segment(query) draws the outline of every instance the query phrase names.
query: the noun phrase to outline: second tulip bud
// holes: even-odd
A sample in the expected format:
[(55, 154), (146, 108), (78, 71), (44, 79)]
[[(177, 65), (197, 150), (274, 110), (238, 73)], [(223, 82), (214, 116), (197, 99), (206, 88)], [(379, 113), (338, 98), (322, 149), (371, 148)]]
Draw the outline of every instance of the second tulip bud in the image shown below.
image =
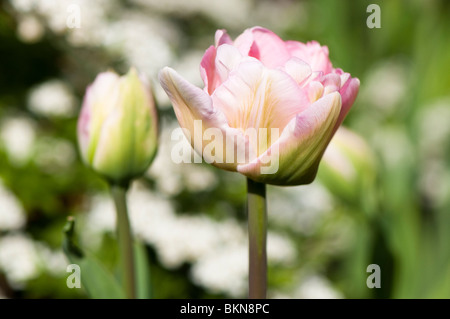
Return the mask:
[(92, 85), (87, 88), (78, 122), (78, 140), (82, 158), (85, 163), (111, 182), (116, 183), (126, 183), (131, 179), (144, 173), (152, 161), (156, 153), (157, 147), (158, 123), (155, 102), (148, 83), (140, 77), (133, 67), (126, 75), (120, 76), (113, 72), (105, 72), (98, 75)]

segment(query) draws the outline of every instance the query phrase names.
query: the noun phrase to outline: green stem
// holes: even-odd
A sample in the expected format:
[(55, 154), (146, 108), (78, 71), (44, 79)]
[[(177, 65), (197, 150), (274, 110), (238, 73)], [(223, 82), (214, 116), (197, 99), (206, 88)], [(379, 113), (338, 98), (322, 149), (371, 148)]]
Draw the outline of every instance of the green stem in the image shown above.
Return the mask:
[(248, 196), (247, 201), (248, 219), (249, 241), (249, 299), (266, 299), (267, 279), (267, 258), (266, 249), (267, 227), (266, 191), (266, 187), (265, 184), (252, 181), (251, 179), (247, 179), (247, 188)]
[(121, 262), (122, 262), (123, 280), (125, 290), (127, 298), (132, 299), (136, 299), (136, 286), (134, 262), (133, 241), (127, 209), (126, 196), (127, 187), (116, 185), (111, 185), (111, 192), (115, 203), (117, 216), (117, 230)]

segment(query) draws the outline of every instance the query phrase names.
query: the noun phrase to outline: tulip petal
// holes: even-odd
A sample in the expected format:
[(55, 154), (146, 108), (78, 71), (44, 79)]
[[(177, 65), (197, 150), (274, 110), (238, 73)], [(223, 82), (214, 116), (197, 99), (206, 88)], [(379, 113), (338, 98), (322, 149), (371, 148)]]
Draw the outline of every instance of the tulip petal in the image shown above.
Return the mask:
[(309, 82), (305, 89), (307, 90), (309, 99), (312, 104), (323, 96), (324, 88), (322, 84), (318, 81), (313, 81)]
[[(180, 125), (190, 136), (186, 136), (196, 152), (203, 155), (205, 161), (223, 169), (235, 171), (239, 161), (237, 157), (243, 155), (245, 159), (240, 162), (244, 162), (256, 157), (249, 152), (248, 142), (241, 131), (229, 127), (225, 115), (218, 109), (213, 107), (212, 100), (210, 96), (204, 91), (188, 82), (180, 76), (177, 72), (170, 68), (166, 67), (160, 71), (159, 76), (161, 85), (168, 95), (173, 105), (177, 119)], [(217, 160), (206, 157), (204, 151), (207, 146), (214, 149), (215, 153), (214, 156)], [(198, 119), (200, 122), (200, 127), (195, 126)], [(211, 132), (215, 139), (210, 139)]]
[(218, 47), (223, 44), (232, 44), (233, 42), (227, 33), (226, 30), (222, 29), (218, 30), (217, 30), (215, 34), (215, 46)]
[(312, 72), (311, 67), (305, 62), (297, 58), (294, 57), (289, 60), (286, 63), (284, 67), (285, 71), (300, 85), (307, 79), (311, 76)]
[(357, 96), (359, 90), (360, 82), (358, 78), (349, 78), (343, 86), (339, 91), (342, 97), (342, 109), (335, 127), (334, 132), (337, 130), (342, 123), (355, 100)]
[(317, 41), (312, 41), (305, 44), (300, 42), (294, 41), (285, 41), (286, 47), (290, 55), (298, 58), (308, 63), (311, 67), (312, 71), (321, 71), (325, 74), (331, 73), (332, 69), (332, 65), (329, 59), (329, 51), (327, 46), (321, 46)]
[(332, 73), (325, 75), (322, 79), (322, 83), (324, 87), (324, 93), (322, 94), (326, 95), (332, 92), (338, 91), (341, 87), (341, 79), (340, 75), (333, 73)]
[(225, 81), (228, 77), (230, 72), (234, 69), (242, 62), (252, 58), (246, 57), (244, 58), (241, 54), (238, 49), (231, 45), (224, 44), (217, 49), (216, 59), (215, 63), (217, 75), (221, 80), (221, 82)]
[(204, 90), (210, 94), (214, 91), (218, 83), (218, 79), (217, 79), (215, 67), (216, 49), (214, 46), (210, 46), (205, 52), (200, 65), (200, 74), (205, 86)]
[[(212, 96), (214, 107), (220, 109), (226, 117), (230, 126), (244, 131), (251, 128), (257, 130), (261, 128), (276, 128), (281, 132), (293, 117), (305, 109), (310, 105), (308, 98), (305, 93), (288, 74), (280, 70), (265, 68), (259, 61), (243, 62), (239, 66), (234, 72), (230, 73), (228, 80), (218, 87)], [(261, 143), (253, 144), (259, 148), (258, 155), (267, 149), (261, 145), (266, 143), (261, 140)], [(250, 140), (251, 143), (256, 141)]]
[(245, 56), (251, 56), (256, 58), (262, 62), (266, 66), (270, 68), (275, 68), (283, 65), (289, 60), (291, 56), (287, 50), (285, 42), (281, 39), (276, 34), (269, 30), (261, 27), (253, 27), (255, 28), (248, 29), (235, 40), (234, 44), (241, 52)]
[[(117, 85), (119, 77), (115, 72), (103, 72), (98, 75), (94, 81), (94, 83), (88, 87), (83, 103), (81, 114), (81, 118), (78, 124), (78, 134), (82, 156), (88, 164), (92, 162), (96, 152), (100, 133), (103, 123), (108, 116), (112, 109), (116, 108), (119, 98)], [(108, 97), (108, 101), (104, 101), (104, 97)]]
[(278, 140), (263, 154), (250, 163), (237, 166), (237, 171), (250, 178), (258, 182), (279, 185), (295, 185), (308, 184), (314, 180), (320, 160), (328, 144), (332, 137), (334, 127), (338, 119), (341, 108), (341, 97), (338, 92), (334, 92), (323, 97), (313, 104), (303, 112), (299, 114), (286, 126)]

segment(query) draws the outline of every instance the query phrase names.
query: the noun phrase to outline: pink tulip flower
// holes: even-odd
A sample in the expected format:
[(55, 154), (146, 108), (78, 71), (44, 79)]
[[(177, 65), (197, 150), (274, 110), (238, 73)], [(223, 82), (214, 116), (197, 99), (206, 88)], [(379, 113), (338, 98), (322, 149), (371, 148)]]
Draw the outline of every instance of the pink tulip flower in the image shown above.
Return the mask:
[[(316, 42), (303, 43), (295, 41), (285, 41), (269, 30), (258, 26), (246, 30), (233, 41), (224, 30), (217, 30), (215, 37), (215, 45), (207, 48), (200, 65), (200, 72), (205, 86), (203, 90), (186, 81), (173, 69), (166, 67), (159, 74), (161, 84), (171, 100), (178, 120), (196, 152), (202, 155), (205, 161), (223, 169), (238, 172), (257, 182), (278, 185), (293, 185), (308, 184), (314, 180), (322, 156), (333, 135), (341, 124), (354, 101), (358, 92), (360, 81), (342, 70), (333, 68), (328, 55), (328, 48)], [(210, 137), (208, 129), (219, 130), (224, 139)], [(264, 170), (269, 162), (276, 170)], [(206, 147), (214, 150), (213, 154), (204, 152)], [(251, 129), (256, 130), (257, 134), (248, 134)], [(195, 121), (201, 121), (201, 125), (195, 125)]]

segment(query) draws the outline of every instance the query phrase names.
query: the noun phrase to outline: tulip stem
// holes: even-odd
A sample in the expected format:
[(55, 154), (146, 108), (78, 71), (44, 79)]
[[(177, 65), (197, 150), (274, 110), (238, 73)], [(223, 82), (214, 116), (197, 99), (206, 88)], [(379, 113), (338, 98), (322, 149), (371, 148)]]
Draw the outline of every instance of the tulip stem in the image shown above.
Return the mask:
[(122, 278), (125, 291), (128, 299), (136, 299), (136, 286), (135, 273), (134, 260), (133, 241), (126, 201), (126, 195), (127, 187), (120, 185), (111, 185), (111, 191), (115, 204), (117, 216), (117, 231), (120, 257), (122, 265), (123, 278)]
[(256, 182), (250, 179), (247, 179), (247, 202), (248, 220), (249, 242), (249, 299), (266, 299), (267, 279), (267, 258), (266, 249), (267, 227), (266, 191), (266, 187), (265, 184)]

